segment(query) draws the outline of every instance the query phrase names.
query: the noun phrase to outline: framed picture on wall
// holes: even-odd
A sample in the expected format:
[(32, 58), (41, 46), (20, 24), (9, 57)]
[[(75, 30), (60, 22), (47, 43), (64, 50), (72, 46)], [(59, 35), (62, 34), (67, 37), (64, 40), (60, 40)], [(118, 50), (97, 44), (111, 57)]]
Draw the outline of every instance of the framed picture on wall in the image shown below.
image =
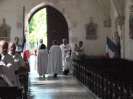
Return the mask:
[(5, 40), (9, 41), (10, 39), (10, 35), (11, 27), (6, 23), (6, 19), (4, 18), (3, 17), (2, 24), (0, 26), (0, 38), (1, 40)]
[(97, 39), (97, 25), (98, 24), (94, 23), (93, 18), (90, 18), (90, 22), (88, 24), (87, 23), (85, 27), (86, 29), (86, 39), (89, 40), (93, 40)]

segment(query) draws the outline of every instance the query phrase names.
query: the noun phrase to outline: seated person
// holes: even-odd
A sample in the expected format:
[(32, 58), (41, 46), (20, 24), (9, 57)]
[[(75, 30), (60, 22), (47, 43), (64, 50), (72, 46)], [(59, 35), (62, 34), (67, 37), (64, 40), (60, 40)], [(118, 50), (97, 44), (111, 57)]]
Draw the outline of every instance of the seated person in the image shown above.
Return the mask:
[(15, 69), (16, 70), (17, 70), (21, 67), (27, 68), (25, 66), (25, 65), (24, 61), (22, 57), (19, 53), (16, 52), (16, 47), (15, 43), (13, 43), (11, 42), (9, 46), (9, 53), (12, 57), (14, 61)]
[(12, 82), (13, 86), (17, 86), (17, 82), (15, 72), (14, 64), (12, 56), (8, 54), (8, 42), (7, 42), (3, 40), (1, 41), (0, 42), (0, 52), (1, 58), (0, 63), (2, 70), (3, 75), (4, 75)]

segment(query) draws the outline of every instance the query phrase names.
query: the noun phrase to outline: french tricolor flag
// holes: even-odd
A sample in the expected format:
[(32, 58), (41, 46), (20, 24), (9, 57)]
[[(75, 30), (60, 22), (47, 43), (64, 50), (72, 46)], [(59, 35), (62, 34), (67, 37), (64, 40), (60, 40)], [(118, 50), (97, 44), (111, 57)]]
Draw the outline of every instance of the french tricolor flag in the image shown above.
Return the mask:
[(106, 39), (106, 55), (110, 58), (115, 58), (118, 48), (114, 41), (112, 40), (108, 37)]

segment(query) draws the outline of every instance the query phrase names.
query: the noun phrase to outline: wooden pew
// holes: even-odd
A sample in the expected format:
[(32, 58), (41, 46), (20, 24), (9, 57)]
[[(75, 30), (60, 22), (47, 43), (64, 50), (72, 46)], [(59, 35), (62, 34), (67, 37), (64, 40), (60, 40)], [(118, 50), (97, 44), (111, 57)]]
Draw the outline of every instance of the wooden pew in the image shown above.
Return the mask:
[(3, 99), (17, 99), (18, 95), (19, 95), (17, 87), (0, 87), (0, 98)]
[(5, 80), (1, 75), (0, 78), (0, 99), (17, 99), (18, 96), (19, 98), (20, 99), (21, 99), (22, 94), (21, 96), (21, 90), (16, 87), (13, 87), (8, 84), (10, 83), (6, 81), (8, 80)]
[(83, 56), (81, 56), (73, 60), (74, 62), (74, 76), (86, 86), (94, 93), (98, 96), (102, 98), (103, 99), (132, 99), (133, 97), (133, 77), (130, 75), (133, 75), (133, 62), (128, 60), (122, 59), (111, 59), (95, 57)]

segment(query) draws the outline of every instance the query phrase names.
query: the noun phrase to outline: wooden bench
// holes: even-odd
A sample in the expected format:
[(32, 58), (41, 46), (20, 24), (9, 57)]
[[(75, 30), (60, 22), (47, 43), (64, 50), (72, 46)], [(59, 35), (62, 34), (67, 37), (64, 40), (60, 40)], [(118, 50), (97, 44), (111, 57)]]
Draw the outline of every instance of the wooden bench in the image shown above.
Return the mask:
[(74, 76), (81, 82), (86, 86), (94, 93), (98, 96), (102, 98), (103, 99), (132, 99), (133, 97), (133, 76), (132, 78), (133, 72), (133, 61), (128, 60), (124, 59), (111, 59), (95, 57), (83, 56), (82, 56), (73, 60), (74, 62)]
[(0, 87), (0, 99), (17, 99), (17, 96), (18, 98), (20, 94), (18, 88), (16, 87)]

